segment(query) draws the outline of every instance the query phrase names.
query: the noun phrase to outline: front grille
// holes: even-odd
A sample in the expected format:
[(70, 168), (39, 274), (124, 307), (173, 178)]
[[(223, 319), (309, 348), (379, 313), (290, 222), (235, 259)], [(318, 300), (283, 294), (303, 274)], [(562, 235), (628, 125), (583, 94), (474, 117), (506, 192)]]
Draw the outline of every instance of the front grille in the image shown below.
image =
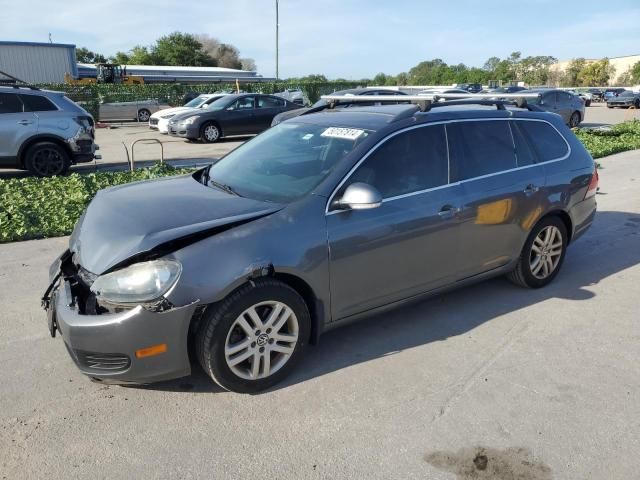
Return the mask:
[(81, 140), (77, 140), (76, 143), (79, 147), (81, 153), (92, 153), (92, 150), (93, 140), (83, 139)]
[(153, 118), (152, 116), (149, 121), (150, 125), (157, 125), (159, 123), (159, 119), (157, 118)]
[(75, 350), (75, 355), (80, 366), (85, 369), (97, 372), (107, 372), (114, 373), (124, 371), (128, 369), (131, 363), (130, 358), (124, 354), (98, 353)]

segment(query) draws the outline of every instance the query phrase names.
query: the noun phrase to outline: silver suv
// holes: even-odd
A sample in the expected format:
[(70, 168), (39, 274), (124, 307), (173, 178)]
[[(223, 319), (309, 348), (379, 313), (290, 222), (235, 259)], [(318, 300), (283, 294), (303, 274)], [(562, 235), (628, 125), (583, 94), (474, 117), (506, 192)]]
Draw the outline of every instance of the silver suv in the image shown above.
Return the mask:
[(92, 161), (98, 148), (94, 141), (95, 134), (93, 118), (89, 113), (65, 96), (63, 92), (41, 90), (34, 87), (0, 86), (0, 168), (11, 168), (26, 169), (35, 175), (40, 177), (64, 174), (72, 164)]

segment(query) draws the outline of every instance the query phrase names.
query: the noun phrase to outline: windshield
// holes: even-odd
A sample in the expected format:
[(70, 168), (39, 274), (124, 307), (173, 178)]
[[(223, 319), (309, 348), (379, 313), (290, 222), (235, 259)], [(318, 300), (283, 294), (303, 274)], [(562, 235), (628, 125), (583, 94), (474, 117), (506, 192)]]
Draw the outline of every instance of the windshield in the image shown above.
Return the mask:
[(216, 183), (228, 186), (233, 191), (242, 196), (270, 202), (288, 203), (309, 193), (329, 174), (338, 162), (369, 135), (370, 131), (359, 129), (323, 126), (301, 123), (286, 122), (273, 127), (230, 153), (218, 162), (210, 167), (209, 172), (210, 185), (214, 188)]
[(190, 101), (183, 106), (187, 107), (191, 107), (196, 108), (201, 105), (206, 101), (206, 97), (196, 97), (196, 98)]

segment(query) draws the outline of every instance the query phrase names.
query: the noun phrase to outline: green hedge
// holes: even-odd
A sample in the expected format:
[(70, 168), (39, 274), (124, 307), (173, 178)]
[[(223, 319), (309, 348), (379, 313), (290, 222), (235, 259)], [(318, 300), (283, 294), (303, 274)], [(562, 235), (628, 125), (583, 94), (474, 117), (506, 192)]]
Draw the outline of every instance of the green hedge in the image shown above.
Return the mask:
[[(95, 84), (83, 85), (51, 84), (37, 85), (41, 88), (59, 91), (64, 91), (69, 98), (79, 103), (97, 119), (100, 100), (107, 102), (138, 101), (152, 99), (174, 106), (180, 106), (185, 95), (190, 92), (203, 93), (212, 93), (223, 90), (235, 90), (237, 85), (233, 82), (197, 85), (174, 84), (154, 84), (132, 85)], [(263, 83), (240, 83), (241, 90), (253, 93), (275, 93), (283, 91), (288, 88), (301, 88), (312, 103), (318, 100), (321, 95), (333, 93), (334, 91), (357, 87), (363, 85), (353, 82), (307, 82), (299, 83), (275, 82), (267, 82)]]
[(26, 178), (0, 179), (0, 243), (59, 236), (70, 234), (76, 222), (98, 190), (111, 186), (170, 175), (176, 175), (189, 172), (185, 169), (178, 169), (165, 164), (147, 169), (140, 169), (133, 172), (105, 172), (82, 175), (75, 173), (68, 176), (45, 178), (30, 177)]
[(612, 126), (610, 129), (579, 129), (575, 131), (576, 135), (584, 144), (594, 158), (598, 158), (629, 150), (640, 149), (640, 120), (633, 120)]

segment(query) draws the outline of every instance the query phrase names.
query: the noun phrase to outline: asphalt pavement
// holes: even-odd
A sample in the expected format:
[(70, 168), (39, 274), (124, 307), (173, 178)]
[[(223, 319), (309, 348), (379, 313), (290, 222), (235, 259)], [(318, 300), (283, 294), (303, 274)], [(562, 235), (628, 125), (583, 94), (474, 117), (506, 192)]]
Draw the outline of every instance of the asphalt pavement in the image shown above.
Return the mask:
[(79, 373), (68, 356), (61, 338), (50, 339), (39, 299), (47, 283), (47, 267), (68, 241), (62, 238), (0, 245), (0, 476), (7, 479), (133, 478), (424, 479), (637, 479), (640, 434), (640, 150), (603, 158), (596, 224), (570, 248), (562, 272), (550, 286), (540, 290), (523, 290), (500, 278), (463, 289), (328, 333), (313, 347), (291, 379), (266, 393), (251, 396), (222, 392), (198, 369), (191, 377), (141, 388), (95, 385)]

